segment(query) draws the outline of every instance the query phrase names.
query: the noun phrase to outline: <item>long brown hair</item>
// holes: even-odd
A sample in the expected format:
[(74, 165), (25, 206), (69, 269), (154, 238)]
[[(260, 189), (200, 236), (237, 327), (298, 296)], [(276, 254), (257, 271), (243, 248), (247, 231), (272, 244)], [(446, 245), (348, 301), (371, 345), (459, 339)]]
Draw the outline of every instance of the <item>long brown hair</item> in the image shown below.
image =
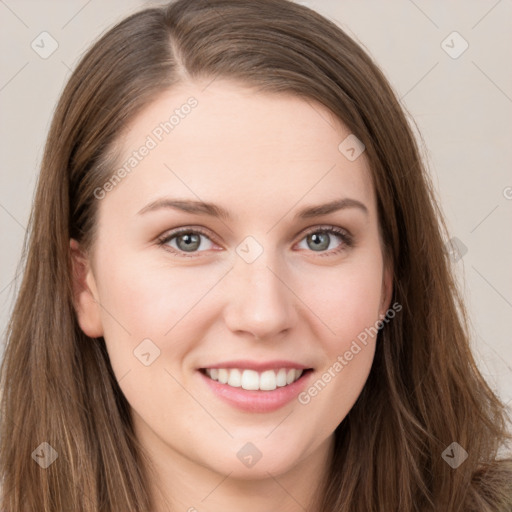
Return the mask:
[[(402, 109), (386, 79), (367, 54), (337, 26), (310, 9), (286, 0), (179, 0), (164, 7), (146, 9), (125, 19), (100, 38), (87, 52), (71, 76), (57, 106), (48, 137), (24, 251), (24, 274), (7, 332), (7, 342), (1, 370), (0, 476), (3, 488), (0, 509), (11, 512), (28, 511), (145, 511), (151, 511), (153, 500), (147, 493), (150, 464), (133, 432), (128, 405), (113, 374), (103, 338), (88, 338), (79, 328), (73, 303), (72, 269), (69, 246), (72, 237), (89, 249), (94, 239), (98, 203), (94, 193), (116, 169), (114, 146), (131, 120), (162, 92), (183, 80), (228, 78), (267, 92), (296, 94), (327, 106), (364, 144), (373, 175), (384, 245), (394, 267), (394, 301), (402, 305), (402, 312), (380, 330), (373, 368), (359, 399), (335, 432), (335, 451), (325, 488), (320, 490), (322, 512), (415, 511), (512, 511), (512, 460), (497, 460), (498, 449), (508, 441), (506, 410), (479, 373), (469, 348), (467, 318), (452, 275), (445, 245), (446, 229), (414, 137)], [(455, 441), (469, 453), (457, 470), (449, 466), (441, 454)], [(58, 460), (43, 471), (32, 455), (46, 441), (58, 454)]]

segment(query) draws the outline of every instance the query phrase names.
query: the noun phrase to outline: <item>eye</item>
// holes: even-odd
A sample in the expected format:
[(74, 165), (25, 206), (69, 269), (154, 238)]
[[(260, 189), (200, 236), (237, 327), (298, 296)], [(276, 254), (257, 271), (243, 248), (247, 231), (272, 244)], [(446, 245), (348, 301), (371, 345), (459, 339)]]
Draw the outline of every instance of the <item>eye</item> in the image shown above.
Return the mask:
[[(322, 252), (321, 256), (337, 254), (345, 249), (353, 246), (353, 240), (351, 235), (344, 229), (333, 226), (329, 226), (327, 227), (316, 227), (309, 231), (303, 239), (306, 243), (308, 248), (312, 249), (313, 252)], [(329, 249), (333, 238), (337, 238), (342, 241), (340, 242), (337, 247)]]
[[(207, 239), (211, 244), (212, 242), (205, 232), (198, 228), (192, 229), (188, 228), (186, 229), (182, 229), (169, 233), (158, 239), (159, 245), (163, 246), (167, 246), (167, 250), (171, 250), (171, 252), (176, 253), (180, 256), (189, 257), (193, 257), (193, 252), (203, 252), (197, 250), (200, 248), (205, 249), (201, 239), (203, 238)], [(206, 250), (211, 249), (211, 247), (206, 247)], [(190, 255), (186, 253), (191, 253)]]

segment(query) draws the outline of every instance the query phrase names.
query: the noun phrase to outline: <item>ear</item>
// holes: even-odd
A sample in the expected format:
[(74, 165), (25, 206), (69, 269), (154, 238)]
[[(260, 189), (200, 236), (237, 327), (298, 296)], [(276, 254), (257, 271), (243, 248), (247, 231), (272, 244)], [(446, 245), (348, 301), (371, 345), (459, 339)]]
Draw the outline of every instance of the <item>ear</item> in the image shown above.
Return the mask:
[(70, 239), (70, 251), (72, 267), (73, 300), (78, 319), (78, 322), (83, 332), (89, 337), (94, 338), (103, 336), (103, 329), (100, 312), (100, 308), (96, 284), (88, 258), (80, 247), (76, 240)]
[(393, 271), (391, 263), (386, 259), (384, 263), (383, 270), (382, 293), (380, 308), (379, 313), (381, 317), (385, 316), (390, 307), (393, 293)]

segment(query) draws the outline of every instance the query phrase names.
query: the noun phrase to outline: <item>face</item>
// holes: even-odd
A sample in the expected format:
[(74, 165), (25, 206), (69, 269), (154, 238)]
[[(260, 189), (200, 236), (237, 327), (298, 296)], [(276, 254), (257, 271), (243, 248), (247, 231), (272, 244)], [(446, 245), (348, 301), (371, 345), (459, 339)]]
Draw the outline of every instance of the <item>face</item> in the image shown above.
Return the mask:
[[(77, 311), (81, 328), (91, 337), (103, 336), (118, 383), (131, 407), (136, 433), (156, 460), (178, 460), (242, 478), (256, 478), (285, 473), (324, 449), (362, 391), (373, 361), (375, 338), (367, 334), (389, 307), (391, 276), (385, 267), (379, 234), (376, 199), (365, 154), (350, 160), (337, 147), (351, 132), (322, 105), (290, 95), (262, 94), (228, 81), (216, 80), (210, 85), (188, 83), (165, 93), (139, 115), (121, 141), (118, 178), (96, 191), (99, 210), (97, 239), (77, 282)], [(78, 246), (72, 242), (73, 254), (78, 267)], [(332, 203), (338, 208), (317, 208)], [(217, 206), (197, 206), (201, 202)]]

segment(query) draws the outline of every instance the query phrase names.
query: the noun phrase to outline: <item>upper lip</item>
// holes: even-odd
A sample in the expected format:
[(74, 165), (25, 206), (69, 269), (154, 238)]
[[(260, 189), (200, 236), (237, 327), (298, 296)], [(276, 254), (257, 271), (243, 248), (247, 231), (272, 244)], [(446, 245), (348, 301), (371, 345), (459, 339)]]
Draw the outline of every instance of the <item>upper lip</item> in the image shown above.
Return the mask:
[(233, 368), (254, 370), (260, 372), (268, 370), (284, 368), (305, 370), (311, 368), (309, 367), (293, 361), (285, 360), (261, 361), (239, 360), (235, 360), (233, 361), (227, 361), (202, 367), (202, 369), (228, 369)]

